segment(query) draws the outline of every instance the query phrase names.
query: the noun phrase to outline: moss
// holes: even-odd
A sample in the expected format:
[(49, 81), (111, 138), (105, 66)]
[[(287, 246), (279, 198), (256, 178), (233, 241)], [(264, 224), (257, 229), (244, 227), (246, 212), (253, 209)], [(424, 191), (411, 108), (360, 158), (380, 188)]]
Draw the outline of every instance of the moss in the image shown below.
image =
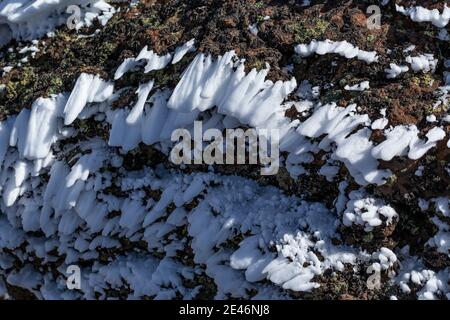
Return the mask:
[(349, 289), (348, 286), (347, 282), (343, 281), (337, 277), (333, 277), (332, 285), (333, 285), (334, 292), (338, 294), (342, 294), (347, 293)]
[[(414, 75), (410, 80), (411, 87), (412, 86), (419, 87), (424, 89), (432, 87), (435, 81), (434, 76), (430, 73), (421, 73)], [(433, 108), (430, 104), (430, 107), (425, 107), (426, 112), (433, 112)]]
[(438, 106), (435, 107), (433, 102), (428, 105), (424, 106), (424, 110), (425, 114), (439, 114), (443, 112), (446, 112), (448, 108), (448, 104), (442, 104)]
[(100, 49), (98, 53), (98, 57), (101, 64), (106, 64), (110, 57), (115, 51), (118, 48), (118, 44), (113, 42), (105, 42)]
[(372, 42), (376, 39), (375, 35), (371, 34), (367, 36), (367, 40), (368, 42)]
[(419, 82), (420, 86), (425, 87), (431, 87), (433, 84), (434, 80), (433, 76), (429, 73), (423, 73), (419, 78)]
[(168, 85), (170, 82), (174, 81), (174, 76), (163, 69), (164, 70), (159, 70), (152, 72), (153, 76), (156, 80), (157, 85), (161, 86), (159, 87), (164, 87)]
[(290, 24), (286, 26), (286, 31), (290, 32), (294, 34), (294, 39), (296, 43), (305, 43), (309, 42), (314, 39), (318, 39), (322, 37), (328, 27), (330, 23), (326, 21), (319, 18), (315, 18), (311, 20), (302, 20), (298, 23)]
[(250, 61), (248, 65), (246, 66), (248, 70), (250, 70), (254, 68), (259, 71), (260, 70), (264, 69), (266, 66), (266, 65), (265, 61), (259, 60), (253, 60), (255, 61)]
[(20, 96), (24, 97), (28, 95), (33, 93), (34, 89), (35, 88), (33, 84), (37, 79), (37, 75), (32, 67), (24, 67), (18, 79), (11, 79), (6, 85), (6, 97), (9, 99), (14, 99)]
[(17, 97), (17, 93), (16, 86), (17, 88), (17, 83), (11, 81), (6, 84), (6, 98), (9, 99), (14, 99)]
[(398, 179), (398, 177), (394, 174), (393, 174), (386, 179), (386, 184), (387, 186), (391, 186), (395, 184)]
[(253, 6), (254, 6), (254, 8), (258, 9), (262, 9), (265, 5), (264, 1), (257, 1), (259, 2), (255, 2)]
[(158, 18), (154, 15), (149, 15), (151, 16), (144, 16), (139, 19), (141, 20), (139, 20), (142, 26), (151, 28), (155, 29), (159, 29), (163, 26), (162, 25)]
[(368, 243), (373, 241), (374, 237), (375, 236), (371, 233), (366, 233), (368, 234), (364, 235), (363, 240), (362, 238), (363, 242)]
[(435, 38), (436, 36), (434, 31), (433, 30), (430, 30), (422, 32), (425, 33), (423, 34), (431, 38)]
[(262, 15), (258, 15), (256, 21), (257, 24), (260, 25), (266, 21), (265, 18), (266, 17)]
[(50, 80), (50, 86), (48, 89), (47, 93), (50, 94), (56, 94), (62, 91), (64, 83), (62, 78), (58, 77), (55, 77)]

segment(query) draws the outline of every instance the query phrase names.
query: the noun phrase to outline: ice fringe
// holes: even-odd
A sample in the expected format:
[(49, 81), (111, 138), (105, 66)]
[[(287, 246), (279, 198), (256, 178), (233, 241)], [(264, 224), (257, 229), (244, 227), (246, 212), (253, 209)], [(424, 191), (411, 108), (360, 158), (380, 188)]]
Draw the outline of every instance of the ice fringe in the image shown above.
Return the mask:
[(160, 56), (152, 50), (149, 51), (147, 45), (143, 48), (136, 58), (126, 58), (118, 68), (115, 73), (114, 80), (120, 79), (123, 75), (129, 71), (134, 69), (140, 65), (145, 64), (144, 70), (145, 74), (154, 70), (160, 70), (164, 68), (171, 62), (171, 64), (176, 64), (189, 52), (195, 51), (195, 38), (190, 40), (181, 46), (176, 48), (174, 54), (168, 53), (164, 56)]
[(98, 102), (103, 102), (112, 95), (114, 87), (112, 83), (104, 81), (98, 76), (82, 73), (79, 77), (71, 94), (64, 108), (64, 113), (65, 117), (64, 124), (69, 125), (76, 119), (86, 105), (87, 103)]
[[(152, 96), (153, 82), (140, 84), (137, 102), (130, 111), (126, 108), (113, 110), (109, 107), (119, 93), (113, 93), (112, 85), (93, 75), (81, 75), (72, 93), (84, 92), (79, 105), (67, 93), (36, 101), (31, 110), (23, 109), (21, 113), (0, 123), (0, 184), (3, 200), (0, 205), (0, 248), (18, 249), (25, 243), (27, 252), (33, 252), (45, 262), (55, 261), (54, 250), (65, 259), (61, 268), (81, 260), (98, 259), (101, 248), (115, 250), (123, 238), (138, 243), (143, 240), (147, 246), (137, 253), (115, 253), (107, 266), (97, 262), (91, 270), (82, 270), (86, 280), (80, 293), (67, 292), (63, 280), (55, 281), (53, 274), (36, 272), (26, 259), (23, 268), (9, 274), (7, 282), (29, 289), (39, 297), (93, 298), (96, 292), (105, 297), (107, 288), (120, 288), (125, 282), (130, 285), (129, 299), (144, 295), (172, 298), (179, 294), (188, 298), (196, 295), (196, 289), (185, 289), (181, 281), (203, 273), (215, 280), (218, 289), (217, 298), (231, 297), (248, 297), (248, 289), (257, 288), (261, 297), (272, 297), (281, 295), (276, 286), (257, 282), (266, 279), (283, 288), (298, 291), (307, 291), (317, 287), (314, 278), (329, 269), (342, 271), (345, 264), (355, 264), (361, 256), (356, 249), (331, 244), (339, 221), (323, 204), (305, 202), (295, 197), (288, 197), (275, 188), (263, 187), (242, 178), (197, 173), (189, 176), (168, 171), (160, 167), (133, 172), (120, 170), (121, 157), (101, 139), (97, 138), (60, 148), (56, 141), (77, 134), (63, 125), (62, 118), (71, 123), (74, 119), (105, 114), (112, 125), (109, 143), (131, 151), (141, 140), (149, 144), (160, 143), (163, 150), (172, 129), (180, 126), (189, 127), (201, 113), (209, 126), (238, 127), (241, 121), (270, 125), (284, 130), (281, 148), (289, 153), (289, 163), (296, 164), (309, 160), (311, 154), (321, 149), (332, 152), (333, 158), (344, 162), (357, 181), (363, 184), (381, 181), (386, 172), (377, 169), (377, 162), (372, 153), (374, 148), (369, 139), (371, 132), (370, 128), (354, 129), (371, 124), (368, 116), (357, 114), (355, 104), (342, 109), (334, 104), (323, 105), (317, 104), (310, 108), (311, 116), (302, 122), (289, 121), (285, 116), (287, 93), (280, 88), (290, 87), (289, 81), (275, 84), (265, 80), (265, 71), (243, 73), (241, 63), (226, 55), (216, 60), (200, 54), (196, 59), (197, 68), (208, 71), (207, 77), (195, 70), (182, 76), (198, 81), (197, 91), (157, 91)], [(222, 103), (221, 89), (231, 85), (214, 74), (225, 75), (236, 80), (230, 90), (237, 101), (244, 101), (256, 82), (262, 92), (275, 92), (276, 111), (267, 108), (255, 119), (250, 110), (242, 113)], [(426, 143), (412, 134), (407, 147), (414, 157), (422, 155), (446, 134), (438, 127), (429, 131)], [(186, 240), (177, 238), (175, 230), (182, 225), (192, 238), (193, 260), (206, 268), (184, 266), (174, 258), (186, 244)], [(389, 251), (381, 250), (372, 257), (381, 268), (391, 268), (396, 259)], [(225, 243), (248, 231), (254, 234), (240, 243), (239, 249), (231, 249)], [(1, 252), (1, 268), (12, 268), (10, 254)], [(167, 103), (174, 94), (188, 103), (168, 108)], [(27, 231), (42, 231), (46, 237), (26, 235)], [(99, 84), (87, 92), (83, 88), (86, 82)], [(378, 222), (376, 215), (367, 220), (362, 220), (375, 226)], [(149, 251), (164, 253), (165, 258), (154, 258)], [(148, 197), (146, 190), (155, 190), (159, 197)], [(198, 203), (193, 210), (186, 207), (195, 199)], [(390, 140), (384, 147), (389, 149), (396, 145)], [(406, 148), (386, 153), (403, 154)], [(66, 161), (73, 148), (78, 152)], [(48, 181), (40, 177), (44, 172), (50, 177)], [(52, 121), (56, 126), (39, 126)], [(377, 210), (378, 216), (392, 217)], [(436, 239), (443, 249), (441, 237)], [(212, 108), (218, 100), (217, 111)], [(58, 160), (54, 158), (53, 152), (57, 152)], [(34, 148), (28, 143), (38, 143)]]
[[(50, 175), (47, 183), (39, 177), (30, 177), (28, 169), (31, 163), (26, 160), (17, 160), (14, 165), (15, 175), (7, 175), (5, 193), (10, 187), (22, 186), (18, 201), (9, 201), (0, 207), (5, 214), (0, 217), (0, 247), (15, 250), (28, 238), (27, 252), (32, 252), (45, 263), (51, 263), (55, 258), (52, 252), (57, 248), (58, 254), (65, 257), (61, 268), (82, 260), (98, 259), (100, 248), (113, 250), (121, 245), (118, 239), (125, 237), (134, 242), (145, 241), (148, 247), (137, 253), (117, 253), (107, 266), (96, 262), (92, 268), (83, 269), (83, 285), (80, 292), (67, 291), (64, 281), (50, 273), (39, 273), (25, 260), (24, 268), (10, 273), (6, 282), (28, 289), (40, 298), (93, 298), (95, 293), (105, 294), (107, 287), (117, 289), (127, 283), (131, 288), (128, 298), (151, 296), (158, 298), (174, 298), (178, 293), (187, 298), (196, 296), (197, 290), (184, 288), (183, 282), (202, 272), (214, 279), (218, 289), (216, 298), (235, 297), (248, 297), (248, 290), (258, 289), (260, 298), (273, 298), (281, 295), (274, 286), (257, 282), (266, 278), (286, 288), (299, 291), (308, 291), (318, 286), (311, 279), (329, 269), (342, 270), (345, 263), (355, 263), (357, 255), (351, 248), (331, 244), (331, 237), (336, 236), (336, 219), (326, 207), (318, 203), (307, 203), (295, 197), (286, 196), (276, 188), (259, 186), (256, 182), (237, 177), (223, 177), (210, 173), (198, 173), (187, 176), (160, 168), (155, 171), (149, 168), (134, 172), (123, 171), (116, 177), (108, 170), (99, 170), (114, 165), (114, 154), (103, 141), (98, 139), (77, 143), (83, 153), (71, 167), (64, 161), (55, 161), (42, 169)], [(206, 268), (184, 266), (174, 256), (186, 245), (183, 239), (171, 236), (173, 230), (184, 225), (192, 238), (193, 258), (197, 264), (204, 264)], [(237, 251), (228, 249), (222, 244), (251, 229), (254, 236), (243, 241)], [(9, 253), (1, 252), (0, 259), (2, 268), (9, 268)], [(27, 238), (22, 231), (43, 231), (44, 237)], [(145, 190), (161, 190), (161, 198), (147, 198)], [(112, 195), (105, 191), (112, 185), (126, 195)], [(159, 260), (150, 254), (153, 249), (164, 253), (165, 257)], [(185, 206), (195, 198), (200, 200), (195, 208), (187, 210)], [(171, 202), (176, 206), (175, 210), (167, 211)], [(326, 260), (321, 260), (315, 255), (318, 251)], [(277, 243), (275, 252), (270, 248)], [(119, 216), (110, 213), (121, 211)]]
[[(245, 74), (242, 63), (236, 60), (234, 52), (230, 51), (214, 60), (209, 56), (199, 54), (189, 66), (167, 101), (168, 92), (158, 92), (152, 95), (149, 101), (151, 105), (145, 106), (153, 86), (153, 82), (140, 86), (138, 101), (130, 113), (124, 109), (113, 111), (104, 110), (112, 127), (109, 142), (110, 146), (122, 146), (125, 152), (133, 149), (142, 141), (147, 144), (162, 143), (163, 149), (171, 146), (167, 144), (172, 130), (182, 127), (190, 127), (199, 114), (217, 106), (218, 115), (210, 115), (210, 122), (207, 126), (215, 125), (224, 128), (230, 125), (230, 119), (236, 119), (240, 123), (262, 128), (280, 128), (281, 151), (288, 151), (287, 165), (290, 172), (294, 175), (299, 174), (299, 164), (307, 160), (310, 152), (315, 152), (319, 149), (329, 150), (333, 142), (338, 147), (332, 155), (332, 159), (344, 162), (356, 181), (363, 185), (370, 183), (382, 184), (389, 172), (377, 169), (378, 163), (376, 159), (390, 160), (394, 155), (402, 155), (406, 147), (410, 148), (409, 157), (417, 159), (446, 136), (440, 128), (433, 129), (428, 137), (428, 142), (423, 142), (413, 133), (409, 133), (409, 139), (401, 139), (402, 143), (394, 145), (391, 141), (398, 133), (409, 132), (400, 126), (388, 131), (386, 141), (377, 146), (373, 146), (369, 139), (371, 131), (367, 127), (349, 135), (358, 125), (370, 125), (370, 119), (365, 115), (355, 114), (355, 104), (343, 109), (332, 104), (324, 106), (317, 105), (311, 117), (301, 123), (289, 120), (284, 114), (289, 105), (283, 102), (296, 87), (295, 80), (274, 83), (265, 80), (267, 69), (259, 71), (253, 70)], [(113, 83), (104, 81), (97, 76), (81, 74), (63, 110), (66, 125), (72, 123), (83, 111), (86, 104), (105, 102), (109, 99), (114, 99), (113, 90)], [(25, 108), (13, 124), (10, 145), (18, 145), (19, 151), (27, 157), (43, 158), (49, 148), (51, 139), (46, 141), (45, 148), (41, 152), (25, 150), (26, 139), (15, 137), (27, 127), (29, 115)], [(321, 142), (315, 145), (308, 140), (327, 134)], [(59, 115), (56, 110), (51, 116), (54, 122)], [(142, 56), (146, 55), (148, 51), (144, 48)]]
[[(110, 145), (121, 146), (126, 150), (134, 148), (147, 135), (145, 143), (163, 142), (169, 139), (171, 131), (180, 127), (190, 127), (200, 112), (204, 112), (216, 106), (218, 113), (225, 116), (222, 121), (225, 128), (227, 118), (237, 119), (240, 123), (259, 128), (280, 128), (281, 150), (293, 153), (288, 159), (288, 168), (293, 175), (300, 173), (296, 167), (300, 162), (294, 158), (307, 156), (307, 152), (316, 151), (317, 147), (327, 150), (333, 141), (339, 146), (332, 158), (344, 162), (358, 183), (364, 185), (370, 183), (382, 184), (390, 174), (384, 170), (377, 170), (378, 162), (371, 155), (372, 144), (369, 140), (370, 130), (364, 129), (348, 137), (352, 129), (361, 124), (370, 124), (367, 115), (358, 115), (354, 114), (355, 104), (344, 109), (329, 105), (318, 108), (295, 132), (293, 128), (299, 125), (282, 115), (287, 108), (283, 102), (296, 87), (295, 79), (285, 82), (279, 81), (274, 83), (265, 80), (268, 70), (264, 69), (260, 71), (252, 70), (246, 75), (243, 64), (235, 59), (235, 53), (230, 51), (214, 60), (210, 57), (199, 53), (186, 70), (170, 97), (166, 105), (160, 98), (157, 106), (149, 112), (145, 109), (140, 123), (141, 135), (138, 127), (131, 128), (124, 123), (125, 111), (117, 111), (114, 117)], [(329, 136), (316, 147), (305, 138), (315, 138), (326, 132)], [(125, 138), (121, 133), (128, 127), (128, 142), (120, 142)], [(220, 125), (220, 118), (213, 116), (216, 126)], [(147, 123), (153, 123), (157, 127), (149, 127)], [(146, 129), (152, 132), (146, 134)]]
[(359, 184), (364, 185), (369, 183), (382, 184), (385, 178), (391, 175), (387, 170), (377, 170), (378, 161), (370, 155), (373, 145), (369, 138), (371, 133), (371, 129), (365, 128), (361, 129), (354, 133), (349, 135), (354, 129), (361, 125), (370, 123), (368, 116), (355, 114), (356, 105), (351, 105), (346, 108), (338, 107), (334, 103), (317, 108), (311, 116), (298, 126), (297, 131), (301, 136), (305, 136), (311, 138), (315, 138), (326, 135), (319, 144), (318, 147), (327, 151), (333, 141), (337, 146), (336, 150), (332, 155), (332, 159), (343, 161), (351, 174)]
[(276, 113), (282, 109), (282, 103), (297, 86), (295, 78), (285, 82), (279, 81), (274, 84), (270, 81), (265, 80), (269, 69), (264, 69), (258, 72), (254, 69), (245, 75), (243, 63), (239, 63), (235, 71), (233, 60), (236, 56), (233, 50), (213, 61), (211, 56), (207, 56), (199, 53), (184, 73), (182, 78), (175, 88), (173, 93), (168, 102), (167, 107), (182, 113), (188, 113), (195, 110), (204, 111), (216, 106), (221, 114), (237, 118), (241, 123), (250, 125), (257, 128)]
[(191, 39), (180, 47), (177, 47), (175, 50), (172, 61), (171, 63), (174, 64), (178, 63), (188, 52), (192, 52), (195, 51), (195, 39)]
[(446, 135), (444, 130), (438, 127), (433, 128), (426, 134), (427, 140), (426, 142), (417, 137), (419, 132), (415, 125), (409, 126), (401, 126), (401, 125), (386, 131), (386, 140), (374, 147), (371, 153), (373, 157), (386, 161), (390, 161), (396, 156), (402, 156), (406, 155), (411, 159), (416, 160), (420, 158), (430, 149), (436, 146), (437, 142), (444, 139)]
[(378, 57), (376, 51), (365, 51), (358, 48), (354, 46), (350, 43), (346, 41), (335, 42), (328, 39), (324, 41), (319, 41), (313, 40), (308, 44), (300, 44), (295, 47), (295, 52), (302, 57), (307, 57), (315, 53), (319, 55), (324, 55), (329, 53), (338, 54), (348, 59), (355, 58), (364, 61), (369, 64), (373, 63), (378, 61)]
[[(371, 132), (370, 128), (363, 128), (352, 134), (354, 128), (371, 125), (367, 115), (357, 115), (355, 104), (344, 108), (338, 107), (334, 104), (324, 105), (316, 105), (311, 116), (303, 122), (289, 120), (284, 114), (290, 105), (284, 102), (297, 85), (295, 80), (273, 83), (265, 79), (268, 69), (259, 71), (253, 70), (245, 74), (243, 64), (235, 58), (235, 54), (231, 51), (213, 61), (212, 57), (199, 53), (186, 70), (172, 93), (168, 91), (159, 91), (150, 96), (154, 82), (141, 85), (138, 91), (138, 101), (130, 113), (127, 109), (109, 110), (108, 106), (118, 95), (113, 93), (113, 84), (93, 75), (81, 74), (64, 107), (64, 124), (70, 124), (85, 111), (87, 117), (93, 113), (105, 113), (112, 127), (109, 139), (109, 146), (121, 146), (125, 152), (135, 148), (141, 142), (148, 144), (159, 143), (164, 151), (171, 147), (170, 137), (172, 130), (179, 128), (191, 128), (198, 116), (217, 107), (217, 112), (206, 115), (206, 127), (226, 128), (246, 124), (258, 128), (280, 129), (280, 149), (289, 153), (286, 163), (287, 168), (294, 176), (302, 173), (300, 163), (305, 162), (320, 149), (330, 151), (334, 143), (336, 148), (330, 158), (343, 162), (357, 182), (363, 186), (369, 183), (382, 184), (390, 174), (387, 170), (377, 170), (378, 163), (377, 159), (391, 159), (396, 155), (402, 155), (406, 147), (410, 148), (409, 157), (415, 159), (419, 158), (446, 136), (442, 129), (436, 128), (431, 131), (427, 142), (418, 139), (413, 128), (406, 130), (400, 126), (387, 131), (387, 140), (375, 147), (369, 139)], [(44, 158), (53, 138), (47, 138), (45, 148), (38, 152), (25, 150), (26, 139), (17, 137), (19, 132), (24, 132), (28, 125), (29, 112), (25, 108), (17, 117), (12, 128), (11, 141), (12, 146), (18, 145), (19, 151), (27, 157)], [(398, 134), (412, 131), (400, 144), (391, 142)], [(59, 110), (48, 116), (55, 122), (59, 116)], [(326, 134), (318, 144), (310, 141)], [(85, 110), (85, 106), (93, 104), (89, 109)], [(101, 106), (101, 112), (95, 105)]]
[(418, 22), (430, 22), (434, 25), (439, 28), (443, 28), (449, 23), (450, 19), (450, 8), (445, 4), (444, 8), (442, 13), (437, 9), (430, 10), (421, 6), (406, 8), (402, 6), (396, 4), (396, 10), (401, 13), (410, 17), (413, 21)]

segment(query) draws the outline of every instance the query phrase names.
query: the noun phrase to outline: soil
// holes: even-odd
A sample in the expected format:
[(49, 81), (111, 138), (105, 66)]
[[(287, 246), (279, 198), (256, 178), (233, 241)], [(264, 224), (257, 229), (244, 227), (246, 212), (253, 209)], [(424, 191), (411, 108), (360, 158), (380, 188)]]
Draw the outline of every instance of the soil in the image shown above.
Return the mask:
[[(301, 6), (302, 1), (263, 0), (189, 0), (141, 0), (139, 5), (131, 9), (125, 4), (104, 28), (97, 25), (81, 30), (80, 34), (91, 34), (99, 27), (99, 33), (92, 37), (82, 37), (65, 27), (58, 29), (54, 37), (42, 39), (38, 46), (41, 51), (27, 63), (19, 63), (23, 55), (5, 48), (0, 50), (0, 68), (11, 65), (14, 69), (0, 78), (0, 84), (7, 86), (0, 94), (0, 120), (25, 108), (30, 108), (36, 98), (72, 89), (76, 79), (81, 72), (96, 73), (107, 79), (111, 79), (124, 58), (136, 56), (146, 45), (161, 55), (174, 50), (179, 44), (195, 38), (198, 51), (214, 55), (220, 55), (234, 49), (239, 57), (246, 59), (246, 68), (264, 68), (267, 62), (270, 66), (269, 80), (288, 80), (294, 75), (298, 81), (309, 80), (312, 84), (327, 88), (321, 92), (321, 102), (338, 101), (340, 107), (355, 103), (360, 107), (359, 112), (368, 114), (371, 119), (380, 118), (380, 109), (386, 109), (390, 125), (416, 125), (423, 135), (433, 126), (424, 119), (432, 112), (438, 117), (448, 112), (448, 106), (432, 111), (436, 89), (443, 85), (444, 57), (450, 57), (450, 46), (445, 42), (436, 40), (437, 28), (428, 23), (419, 24), (395, 12), (395, 3), (406, 6), (417, 5), (442, 9), (444, 1), (392, 1), (382, 9), (381, 29), (366, 29), (367, 16), (366, 7), (376, 1), (312, 1), (309, 7)], [(425, 242), (437, 231), (426, 215), (417, 209), (417, 198), (432, 198), (450, 195), (450, 179), (447, 170), (450, 159), (450, 150), (444, 141), (417, 162), (399, 156), (392, 161), (381, 163), (381, 167), (392, 170), (396, 179), (381, 187), (370, 186), (368, 190), (382, 197), (396, 209), (401, 219), (383, 232), (374, 236), (376, 246), (384, 245), (388, 247), (409, 245), (415, 254), (422, 255), (430, 268), (437, 270), (449, 264), (449, 259), (426, 247)], [(283, 168), (275, 177), (263, 178), (257, 174), (259, 166), (218, 166), (217, 171), (224, 174), (235, 174), (255, 179), (260, 183), (278, 186), (289, 194), (297, 194), (308, 200), (325, 202), (331, 208), (339, 192), (337, 182), (347, 178), (351, 183), (349, 189), (356, 188), (344, 167), (334, 182), (329, 182), (318, 173), (321, 163), (318, 157), (307, 169), (310, 174), (293, 180)], [(354, 59), (346, 59), (335, 55), (313, 56), (300, 60), (294, 53), (294, 45), (301, 43), (309, 43), (312, 39), (321, 40), (347, 41), (363, 50), (376, 51), (380, 57), (379, 63), (370, 64)], [(393, 291), (371, 293), (361, 289), (364, 285), (361, 279), (352, 280), (344, 276), (320, 278), (322, 288), (303, 298), (362, 299), (387, 298)], [(439, 61), (435, 74), (416, 74), (409, 72), (392, 80), (386, 79), (384, 70), (392, 62), (401, 63), (406, 55), (403, 50), (415, 44), (417, 52), (433, 53)], [(195, 54), (187, 54), (180, 63), (160, 71), (144, 74), (140, 72), (127, 74), (117, 83), (118, 87), (134, 86), (143, 81), (156, 77), (159, 86), (174, 87)], [(125, 157), (124, 166), (128, 169), (135, 169), (143, 165), (163, 163), (170, 168), (167, 159), (151, 147), (141, 146), (138, 151)], [(364, 232), (360, 230), (347, 231), (342, 240), (347, 243), (365, 247)], [(370, 81), (370, 89), (361, 94), (343, 90), (346, 84), (352, 85), (366, 80)], [(126, 107), (136, 99), (134, 91), (126, 91), (113, 107), (119, 108)], [(15, 297), (32, 298), (27, 292), (11, 286), (10, 290)], [(380, 144), (385, 136), (375, 129), (372, 140)], [(206, 166), (187, 166), (186, 172), (207, 170)], [(256, 23), (259, 31), (256, 36), (249, 32), (248, 26)], [(302, 118), (294, 109), (289, 109), (289, 118)], [(98, 133), (98, 128), (88, 126), (86, 135)], [(424, 166), (423, 177), (415, 176), (418, 166)], [(211, 280), (206, 277), (198, 281), (210, 284)], [(212, 293), (207, 290), (201, 296), (212, 297)], [(287, 65), (293, 65), (293, 73), (288, 72)], [(22, 44), (12, 42), (12, 48)], [(448, 124), (444, 129), (448, 133), (450, 129)]]

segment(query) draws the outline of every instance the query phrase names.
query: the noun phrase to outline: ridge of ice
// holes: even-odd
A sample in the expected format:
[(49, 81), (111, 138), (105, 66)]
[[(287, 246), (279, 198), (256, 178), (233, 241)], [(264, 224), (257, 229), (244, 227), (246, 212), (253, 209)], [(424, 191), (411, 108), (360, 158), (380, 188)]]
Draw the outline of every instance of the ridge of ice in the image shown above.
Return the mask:
[(449, 23), (450, 19), (450, 9), (445, 3), (442, 13), (437, 9), (430, 10), (421, 6), (418, 6), (406, 8), (402, 6), (396, 4), (396, 10), (404, 15), (409, 16), (413, 21), (418, 22), (431, 22), (435, 26), (439, 28), (443, 28)]
[(302, 57), (307, 57), (315, 53), (319, 55), (324, 55), (330, 53), (337, 54), (344, 57), (348, 59), (356, 58), (359, 60), (365, 61), (368, 64), (379, 61), (378, 60), (377, 52), (373, 51), (365, 51), (358, 48), (354, 46), (350, 43), (346, 41), (340, 41), (336, 42), (327, 39), (323, 41), (312, 40), (309, 44), (302, 44), (296, 45), (294, 49), (296, 53)]

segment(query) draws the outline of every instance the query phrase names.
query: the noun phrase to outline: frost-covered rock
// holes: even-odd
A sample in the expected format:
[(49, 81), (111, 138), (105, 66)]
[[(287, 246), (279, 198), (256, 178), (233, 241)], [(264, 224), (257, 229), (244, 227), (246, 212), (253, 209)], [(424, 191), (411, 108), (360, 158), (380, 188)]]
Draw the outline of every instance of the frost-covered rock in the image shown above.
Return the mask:
[[(296, 80), (273, 82), (267, 79), (268, 69), (245, 71), (244, 64), (232, 51), (216, 58), (199, 53), (184, 72), (175, 88), (161, 88), (156, 78), (139, 84), (133, 103), (112, 107), (126, 89), (115, 90), (114, 81), (106, 81), (95, 75), (81, 74), (71, 92), (36, 100), (31, 107), (0, 121), (0, 250), (0, 266), (0, 273), (5, 272), (8, 276), (0, 279), (0, 294), (5, 291), (3, 281), (26, 289), (39, 298), (108, 298), (111, 291), (117, 291), (126, 298), (152, 297), (156, 299), (195, 298), (202, 287), (189, 288), (184, 284), (204, 277), (215, 283), (215, 298), (250, 298), (250, 292), (257, 292), (256, 298), (287, 297), (287, 290), (302, 292), (318, 289), (329, 273), (350, 272), (369, 262), (379, 272), (393, 271), (397, 266), (397, 252), (383, 247), (367, 252), (340, 243), (343, 227), (361, 227), (367, 232), (394, 225), (398, 219), (398, 213), (382, 199), (361, 191), (345, 192), (352, 180), (361, 185), (381, 185), (392, 175), (389, 170), (379, 168), (379, 159), (390, 162), (396, 155), (418, 160), (447, 136), (443, 126), (431, 128), (422, 139), (416, 127), (399, 125), (376, 133), (385, 134), (385, 140), (376, 145), (371, 141), (373, 130), (384, 130), (389, 123), (385, 108), (381, 110), (382, 118), (373, 121), (354, 104), (341, 107), (334, 103), (323, 104), (318, 100), (320, 88), (304, 80), (293, 99), (289, 96), (297, 89)], [(221, 176), (213, 171), (189, 173), (167, 169), (164, 163), (139, 163), (139, 170), (126, 170), (132, 161), (139, 161), (140, 144), (153, 145), (150, 149), (168, 155), (173, 145), (170, 139), (173, 129), (184, 128), (192, 132), (195, 120), (202, 120), (205, 128), (225, 129), (243, 127), (279, 130), (282, 163), (293, 178), (310, 175), (308, 167), (317, 162), (321, 164), (317, 171), (331, 183), (339, 183), (339, 195), (334, 208), (328, 208), (325, 203), (305, 201), (302, 197), (285, 195), (280, 189), (235, 176)], [(145, 66), (144, 72), (163, 69), (171, 63), (176, 63), (193, 48), (194, 42), (190, 41), (171, 52), (160, 56), (146, 46), (136, 58), (127, 58), (117, 70), (114, 78), (119, 79), (127, 72)], [(370, 62), (376, 61), (376, 53), (362, 51), (347, 43), (325, 41), (299, 51), (303, 55), (333, 53)], [(67, 290), (63, 276), (65, 267), (87, 261), (93, 265), (83, 269), (82, 289), (75, 291)], [(446, 273), (430, 273), (419, 280), (426, 287), (419, 297), (429, 298), (449, 292), (441, 282)], [(439, 230), (426, 244), (440, 253), (448, 253), (448, 226), (437, 217), (432, 218)], [(45, 265), (59, 261), (58, 273), (38, 270), (30, 257), (37, 257)], [(430, 199), (444, 217), (448, 216), (448, 199)], [(102, 131), (95, 137), (84, 134), (83, 127), (93, 125)], [(292, 107), (302, 116), (294, 120), (285, 115)], [(367, 81), (347, 89), (360, 91), (370, 87)], [(411, 279), (418, 282), (415, 274), (402, 280), (401, 286), (406, 287)]]

